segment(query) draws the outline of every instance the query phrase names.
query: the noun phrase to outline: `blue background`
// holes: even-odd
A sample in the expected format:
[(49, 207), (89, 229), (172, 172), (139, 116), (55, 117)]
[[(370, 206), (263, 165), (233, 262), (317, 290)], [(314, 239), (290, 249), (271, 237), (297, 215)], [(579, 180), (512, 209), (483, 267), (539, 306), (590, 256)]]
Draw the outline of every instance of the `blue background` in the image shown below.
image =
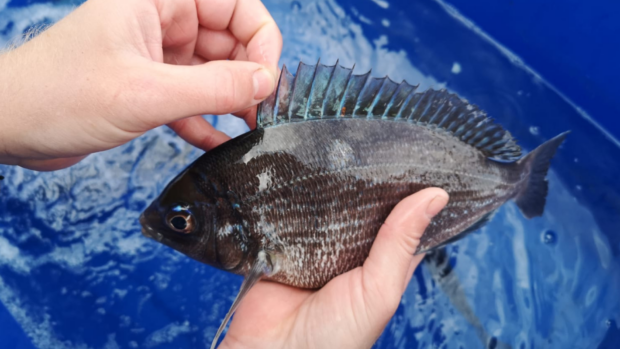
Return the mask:
[(546, 80), (556, 87), (574, 103), (582, 108), (617, 138), (620, 136), (620, 101), (618, 97), (620, 93), (620, 70), (617, 65), (620, 60), (620, 46), (617, 41), (620, 36), (620, 22), (617, 17), (620, 12), (620, 2), (610, 1), (547, 0), (543, 1), (531, 0), (473, 1), (453, 0), (449, 2), (463, 14), (524, 60), (529, 66), (544, 76)]
[[(582, 3), (575, 1), (452, 1), (455, 9), (437, 1), (290, 1), (264, 1), (283, 32), (285, 43), (282, 61), (294, 70), (298, 61), (333, 63), (338, 58), (344, 66), (356, 65), (358, 74), (372, 68), (375, 76), (385, 75), (430, 87), (445, 87), (481, 106), (515, 135), (527, 150), (563, 131), (573, 131), (553, 162), (548, 203), (544, 217), (526, 221), (512, 203), (507, 204), (484, 230), (448, 247), (453, 276), (461, 287), (451, 290), (429, 261), (418, 269), (398, 311), (377, 344), (377, 348), (478, 347), (496, 337), (502, 345), (515, 348), (618, 347), (620, 226), (620, 160), (618, 113), (618, 66), (618, 4), (612, 2)], [(0, 174), (7, 176), (0, 186), (0, 347), (37, 348), (202, 347), (208, 344), (241, 283), (238, 277), (201, 265), (140, 236), (136, 217), (174, 175), (200, 154), (162, 127), (125, 146), (93, 156), (70, 169), (43, 174), (0, 165)], [(2, 44), (34, 25), (51, 24), (70, 11), (74, 1), (12, 1), (0, 13), (0, 36)], [(243, 125), (229, 117), (207, 117), (220, 129), (234, 136), (246, 131)]]

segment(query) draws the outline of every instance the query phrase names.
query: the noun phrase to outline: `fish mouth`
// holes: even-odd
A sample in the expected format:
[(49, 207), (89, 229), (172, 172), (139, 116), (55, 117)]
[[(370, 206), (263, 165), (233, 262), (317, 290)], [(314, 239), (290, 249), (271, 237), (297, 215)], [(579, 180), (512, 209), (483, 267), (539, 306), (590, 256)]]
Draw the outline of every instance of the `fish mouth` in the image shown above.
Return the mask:
[(163, 239), (163, 235), (152, 228), (150, 226), (147, 221), (146, 217), (143, 212), (139, 220), (142, 227), (141, 231), (143, 235), (144, 236), (150, 238), (159, 242)]

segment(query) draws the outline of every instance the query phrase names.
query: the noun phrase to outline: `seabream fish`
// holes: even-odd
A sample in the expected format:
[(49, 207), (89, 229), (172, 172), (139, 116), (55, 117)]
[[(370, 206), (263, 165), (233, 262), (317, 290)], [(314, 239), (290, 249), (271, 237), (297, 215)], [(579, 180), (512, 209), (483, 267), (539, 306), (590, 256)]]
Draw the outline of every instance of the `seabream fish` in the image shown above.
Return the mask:
[(335, 277), (363, 264), (380, 227), (394, 206), (405, 197), (427, 187), (441, 187), (449, 193), (450, 200), (446, 208), (432, 220), (421, 239), (417, 253), (428, 251), (453, 241), (482, 226), (502, 204), (513, 199), (527, 218), (543, 214), (547, 189), (546, 175), (550, 162), (566, 133), (553, 138), (523, 157), (514, 138), (476, 106), (444, 90), (417, 91), (417, 87), (404, 82), (398, 84), (387, 78), (369, 78), (370, 74), (356, 75), (342, 66), (310, 65), (300, 63), (295, 77), (283, 66), (277, 90), (258, 107), (256, 129), (231, 140), (204, 154), (175, 178), (140, 217), (144, 234), (199, 261), (245, 277), (239, 293), (217, 334), (214, 343), (245, 294), (261, 278), (303, 288), (319, 288)]

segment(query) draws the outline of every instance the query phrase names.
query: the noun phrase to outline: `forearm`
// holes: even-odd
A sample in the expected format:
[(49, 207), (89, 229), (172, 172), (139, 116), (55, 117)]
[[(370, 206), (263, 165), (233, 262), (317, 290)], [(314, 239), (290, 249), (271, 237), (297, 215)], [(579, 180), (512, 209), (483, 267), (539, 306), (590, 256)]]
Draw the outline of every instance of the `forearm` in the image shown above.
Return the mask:
[(0, 56), (0, 163), (16, 164), (24, 160), (58, 158), (82, 155), (78, 150), (84, 147), (80, 142), (82, 128), (82, 120), (85, 115), (92, 115), (96, 98), (86, 98), (97, 94), (92, 86), (105, 83), (102, 79), (94, 79), (84, 68), (85, 50), (79, 48), (79, 43), (63, 41), (72, 29), (71, 20), (67, 23), (59, 23), (23, 45)]
[(41, 45), (46, 45), (45, 39), (38, 42), (28, 42), (21, 46), (0, 55), (0, 122), (2, 126), (0, 130), (0, 160), (4, 163), (15, 163), (24, 158), (36, 158), (41, 155), (37, 152), (38, 145), (44, 137), (40, 133), (41, 129), (45, 127), (46, 105), (49, 109), (49, 99), (54, 98), (54, 88), (47, 79), (45, 71), (47, 67), (40, 63), (46, 60), (45, 55), (41, 53)]

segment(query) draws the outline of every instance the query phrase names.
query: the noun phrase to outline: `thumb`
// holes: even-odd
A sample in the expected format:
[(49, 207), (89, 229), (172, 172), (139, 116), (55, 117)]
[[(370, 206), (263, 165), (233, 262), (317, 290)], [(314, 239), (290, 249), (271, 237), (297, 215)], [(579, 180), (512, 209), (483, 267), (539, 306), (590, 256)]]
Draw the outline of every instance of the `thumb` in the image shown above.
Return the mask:
[(436, 188), (430, 188), (418, 192), (402, 200), (392, 211), (381, 228), (374, 242), (368, 257), (362, 268), (366, 304), (370, 311), (376, 311), (386, 316), (386, 322), (390, 318), (396, 309), (404, 292), (415, 267), (419, 264), (424, 256), (414, 256), (421, 238), (431, 219), (443, 209), (448, 201), (448, 195), (444, 190)]
[(263, 66), (254, 62), (236, 61), (212, 61), (199, 65), (187, 66), (152, 63), (149, 73), (151, 81), (155, 86), (155, 94), (144, 94), (140, 104), (148, 116), (159, 126), (186, 117), (205, 114), (213, 114), (218, 115), (232, 113), (256, 105), (272, 93), (276, 85), (275, 78), (270, 71)]

